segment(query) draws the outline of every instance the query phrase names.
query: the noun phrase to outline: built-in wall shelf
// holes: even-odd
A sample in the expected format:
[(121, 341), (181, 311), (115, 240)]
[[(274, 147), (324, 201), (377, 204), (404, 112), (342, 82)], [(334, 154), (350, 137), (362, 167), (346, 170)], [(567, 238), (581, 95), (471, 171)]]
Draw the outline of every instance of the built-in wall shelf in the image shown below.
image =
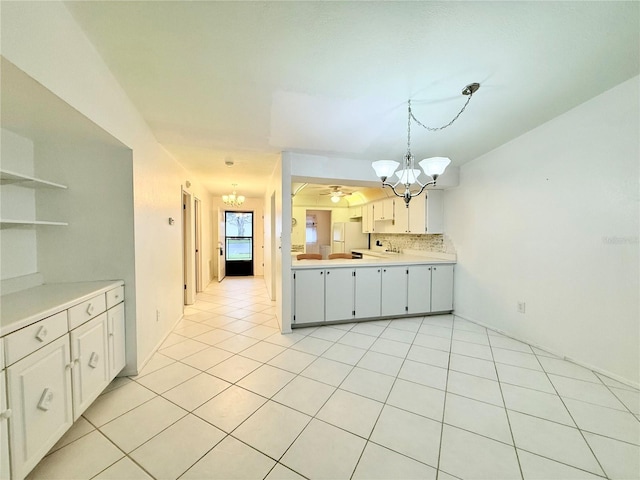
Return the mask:
[(46, 180), (1, 169), (0, 170), (0, 184), (4, 185), (11, 184), (15, 184), (22, 187), (33, 188), (50, 188), (67, 189), (67, 186)]
[(55, 222), (51, 221), (31, 220), (2, 219), (0, 219), (0, 228), (2, 229), (16, 227), (25, 227), (48, 226), (68, 226), (68, 222)]

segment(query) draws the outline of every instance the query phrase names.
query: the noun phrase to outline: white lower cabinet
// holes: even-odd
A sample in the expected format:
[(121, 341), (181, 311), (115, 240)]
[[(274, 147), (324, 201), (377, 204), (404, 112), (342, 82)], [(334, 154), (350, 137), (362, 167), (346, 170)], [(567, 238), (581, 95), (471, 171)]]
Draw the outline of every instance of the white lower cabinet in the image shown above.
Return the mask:
[(325, 321), (331, 321), (348, 320), (354, 318), (354, 280), (353, 269), (345, 268), (335, 268), (325, 270)]
[(431, 295), (432, 273), (432, 266), (428, 265), (416, 265), (407, 267), (407, 314), (413, 314), (431, 312)]
[(8, 400), (12, 413), (9, 422), (11, 439), (10, 448), (12, 478), (21, 480), (42, 458), (73, 423), (72, 398), (71, 362), (69, 336), (65, 335), (7, 368)]
[(381, 284), (381, 272), (383, 270), (379, 267), (364, 267), (355, 269), (355, 317), (360, 318), (368, 318), (381, 316), (381, 304), (380, 300)]
[(432, 267), (431, 278), (431, 307), (430, 312), (445, 312), (453, 310), (453, 293), (454, 269), (454, 265), (437, 265)]
[(2, 370), (0, 396), (0, 479), (21, 480), (27, 475), (125, 366), (125, 321), (123, 297), (123, 286), (92, 297), (87, 301), (60, 308), (58, 312), (6, 335), (0, 339), (0, 356), (6, 360), (6, 370)]
[(325, 294), (324, 279), (324, 269), (310, 269), (308, 270), (297, 270), (294, 274), (294, 319), (293, 323), (297, 325), (324, 321)]
[(341, 267), (322, 269), (295, 269), (293, 275), (294, 294), (293, 299), (293, 326), (331, 322), (436, 313), (453, 311), (453, 265), (442, 264), (436, 265), (420, 264), (418, 265), (389, 265), (377, 267)]
[(114, 378), (124, 368), (126, 363), (125, 336), (125, 318), (124, 303), (120, 303), (108, 310), (108, 346), (109, 368), (109, 378)]
[(107, 320), (107, 314), (104, 313), (71, 331), (70, 335), (73, 364), (73, 399), (74, 421), (78, 418), (110, 382), (109, 371)]
[(407, 266), (386, 266), (382, 268), (381, 291), (381, 316), (405, 315), (406, 311), (407, 291)]

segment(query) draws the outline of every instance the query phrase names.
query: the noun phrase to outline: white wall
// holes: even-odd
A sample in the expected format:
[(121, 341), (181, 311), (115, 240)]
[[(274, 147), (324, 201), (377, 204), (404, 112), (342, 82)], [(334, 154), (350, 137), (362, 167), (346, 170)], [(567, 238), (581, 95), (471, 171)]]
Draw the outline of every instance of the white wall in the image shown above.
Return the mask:
[[(0, 231), (0, 279), (5, 280), (17, 277), (33, 274), (37, 272), (37, 236), (36, 229), (8, 228)], [(34, 146), (32, 141), (3, 128), (1, 134), (0, 166), (5, 170), (30, 176), (34, 176)], [(35, 190), (11, 185), (4, 185), (0, 191), (0, 218), (13, 219), (36, 219)]]
[[(133, 151), (136, 323), (137, 332), (135, 361), (127, 367), (127, 374), (144, 364), (158, 344), (182, 316), (183, 304), (181, 238), (180, 223), (182, 199), (181, 188), (189, 179), (192, 183), (190, 191), (202, 201), (203, 218), (210, 217), (211, 199), (207, 191), (157, 143), (152, 133), (76, 22), (61, 2), (3, 2), (1, 25), (1, 52), (8, 60), (127, 146)], [(203, 228), (203, 245), (211, 244), (211, 238), (206, 236), (208, 231)], [(176, 223), (171, 227), (168, 222), (169, 217), (176, 218)], [(208, 258), (203, 258), (203, 264), (208, 266)]]
[[(500, 329), (510, 334), (637, 384), (640, 380), (639, 287), (639, 128), (639, 76), (593, 99), (462, 167), (460, 187), (445, 192), (445, 230), (456, 246), (458, 257), (455, 282), (455, 313)], [(526, 314), (516, 313), (517, 301), (526, 301)]]
[(291, 180), (290, 159), (285, 154), (278, 160), (267, 185), (264, 202), (265, 208), (264, 222), (265, 226), (265, 281), (270, 298), (276, 301), (276, 315), (282, 332), (287, 334), (291, 332), (291, 258), (289, 253), (291, 248)]

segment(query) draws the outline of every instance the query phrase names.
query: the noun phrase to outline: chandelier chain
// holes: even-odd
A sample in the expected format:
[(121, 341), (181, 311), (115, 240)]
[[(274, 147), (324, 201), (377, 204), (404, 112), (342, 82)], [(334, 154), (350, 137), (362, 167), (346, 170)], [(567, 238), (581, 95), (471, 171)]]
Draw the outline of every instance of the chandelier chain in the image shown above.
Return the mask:
[(458, 113), (450, 122), (445, 125), (438, 127), (430, 127), (424, 124), (417, 119), (413, 114), (411, 110), (411, 102), (409, 99), (409, 114), (410, 118), (414, 120), (417, 124), (429, 131), (437, 131), (442, 130), (452, 125), (460, 116), (465, 110), (471, 99), (473, 94), (469, 94), (467, 99), (461, 110)]

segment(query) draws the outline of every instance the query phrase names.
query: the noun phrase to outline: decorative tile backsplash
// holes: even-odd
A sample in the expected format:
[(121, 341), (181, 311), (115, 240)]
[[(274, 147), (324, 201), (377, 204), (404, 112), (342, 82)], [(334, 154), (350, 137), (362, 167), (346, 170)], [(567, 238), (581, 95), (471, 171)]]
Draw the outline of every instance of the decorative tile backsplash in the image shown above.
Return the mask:
[(372, 249), (378, 240), (382, 242), (385, 248), (389, 248), (389, 241), (393, 248), (401, 251), (408, 250), (417, 250), (447, 253), (455, 253), (455, 248), (449, 238), (442, 234), (434, 234), (430, 235), (422, 234), (371, 234), (371, 241)]

